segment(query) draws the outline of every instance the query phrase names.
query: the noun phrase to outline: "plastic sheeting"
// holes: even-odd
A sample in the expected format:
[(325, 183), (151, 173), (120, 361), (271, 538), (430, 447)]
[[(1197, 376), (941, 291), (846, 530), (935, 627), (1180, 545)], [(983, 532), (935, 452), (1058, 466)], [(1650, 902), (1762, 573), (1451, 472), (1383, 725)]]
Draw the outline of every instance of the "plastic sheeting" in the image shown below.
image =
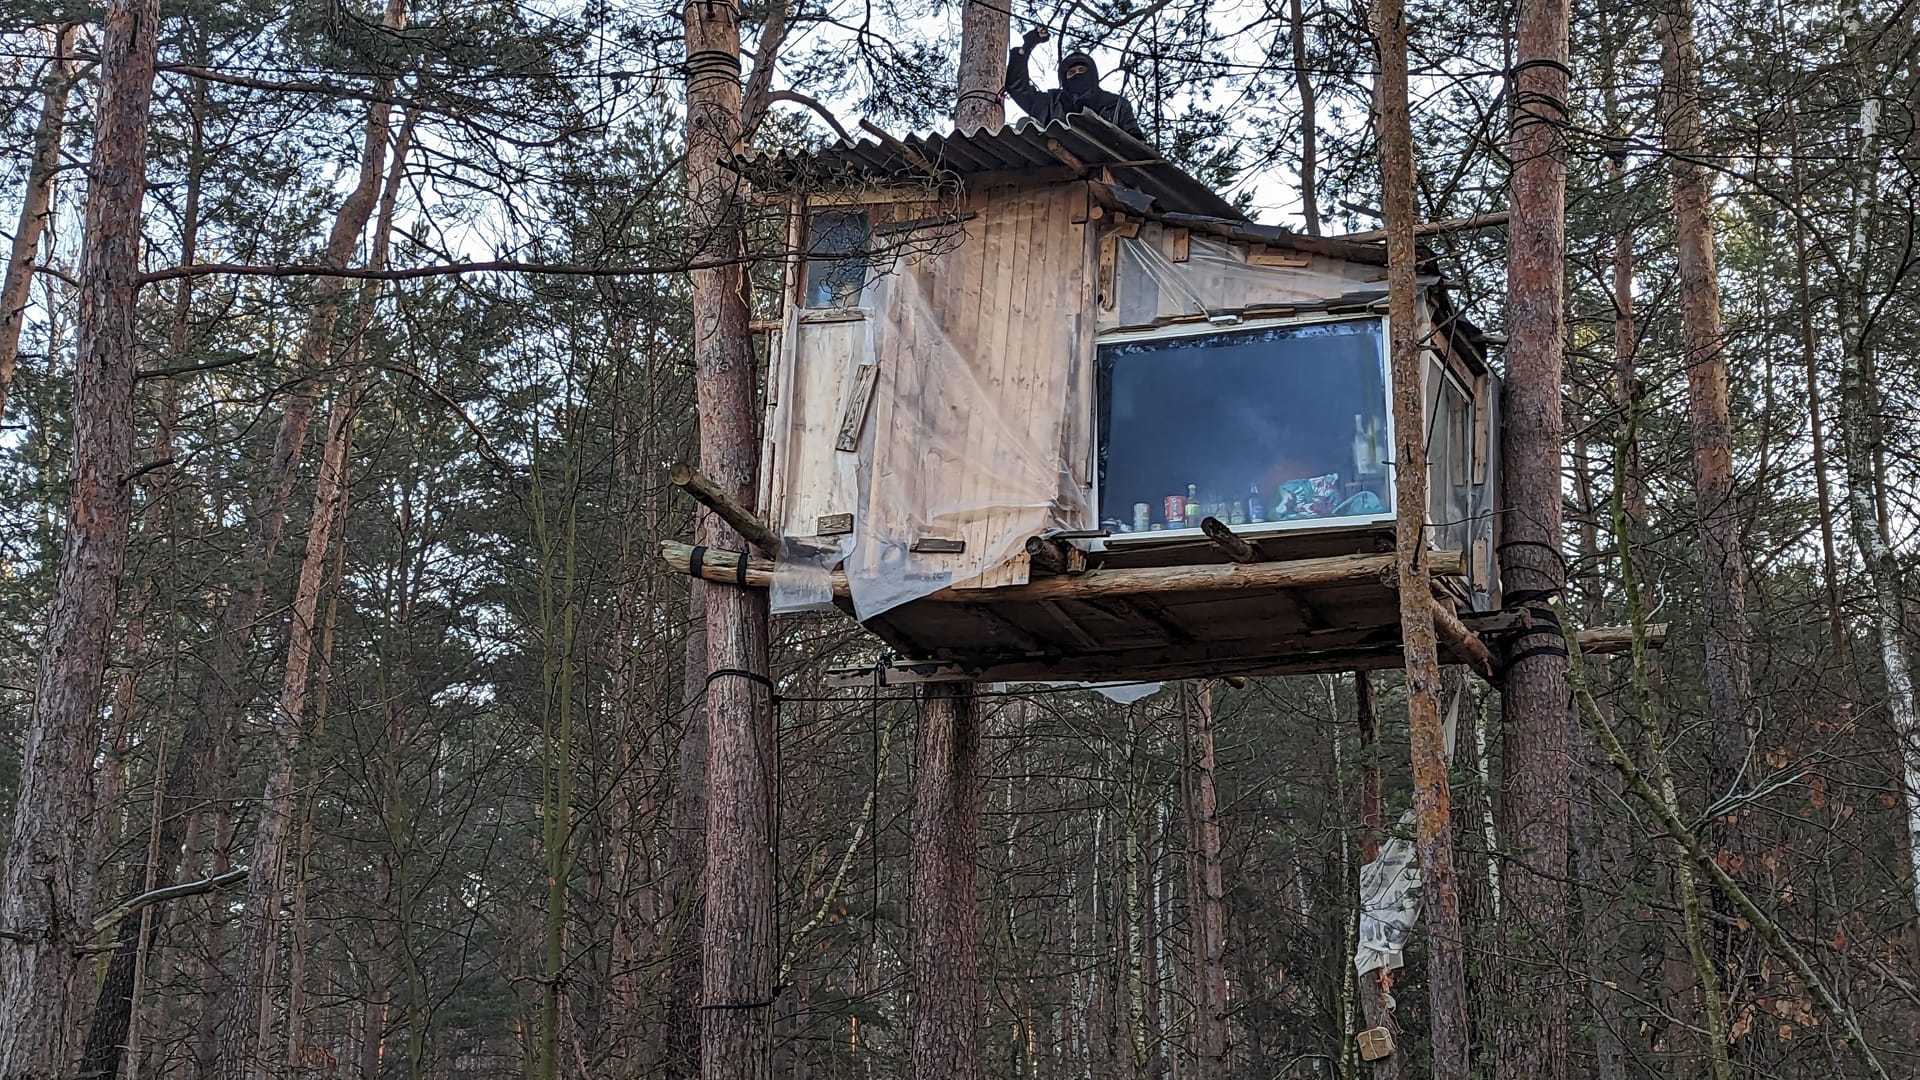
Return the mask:
[[(788, 447), (780, 520), (785, 543), (776, 564), (771, 600), (775, 611), (809, 610), (830, 602), (830, 568), (842, 564), (855, 614), (863, 621), (947, 586), (1022, 582), (1024, 541), (1051, 528), (1083, 528), (1088, 522), (1086, 424), (1092, 346), (1085, 329), (1085, 233), (1055, 203), (1057, 194), (1000, 195), (967, 225), (964, 241), (936, 254), (911, 255), (874, 268), (858, 299), (865, 332), (806, 335), (808, 310), (793, 312), (794, 343), (782, 397), (774, 414), (775, 445)], [(852, 532), (832, 537), (806, 536), (813, 512), (851, 514)], [(866, 409), (856, 407), (862, 366), (875, 365)], [(857, 448), (844, 451), (843, 422), (850, 414), (858, 425)], [(930, 540), (929, 549), (964, 544), (962, 551), (912, 550)]]
[[(1361, 909), (1357, 947), (1354, 961), (1357, 975), (1379, 969), (1396, 970), (1403, 966), (1404, 949), (1419, 916), (1421, 875), (1416, 862), (1414, 811), (1410, 809), (1399, 818), (1392, 835), (1382, 843), (1378, 857), (1361, 868), (1359, 882)], [(1464, 691), (1461, 687), (1449, 696), (1444, 715), (1444, 738), (1446, 758), (1451, 762)]]
[(1386, 293), (1381, 268), (1318, 256), (1276, 254), (1265, 264), (1254, 261), (1246, 246), (1192, 234), (1186, 241), (1185, 259), (1177, 260), (1171, 231), (1152, 224), (1143, 226), (1138, 236), (1118, 241), (1114, 305), (1100, 316), (1100, 328), (1139, 327), (1169, 320), (1216, 316), (1262, 308), (1308, 309), (1322, 307), (1344, 298), (1360, 301)]

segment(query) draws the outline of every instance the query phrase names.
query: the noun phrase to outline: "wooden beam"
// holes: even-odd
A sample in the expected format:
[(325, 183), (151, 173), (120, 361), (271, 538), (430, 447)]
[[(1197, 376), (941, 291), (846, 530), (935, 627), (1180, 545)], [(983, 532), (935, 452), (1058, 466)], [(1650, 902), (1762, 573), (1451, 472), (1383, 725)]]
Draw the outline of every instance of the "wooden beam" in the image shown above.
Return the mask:
[(1083, 574), (1088, 568), (1086, 553), (1076, 546), (1054, 537), (1033, 536), (1028, 538), (1025, 545), (1032, 571), (1041, 576), (1065, 574)]
[[(1077, 576), (1063, 575), (990, 590), (996, 602), (1017, 603), (1189, 592), (1229, 592), (1357, 584), (1380, 581), (1382, 571), (1391, 571), (1396, 557), (1389, 555), (1347, 555), (1290, 561), (1149, 568), (1096, 570)], [(736, 569), (741, 553), (708, 548), (703, 556), (703, 576), (712, 580), (739, 581)], [(1433, 574), (1463, 574), (1465, 557), (1459, 552), (1434, 550), (1428, 554)], [(764, 588), (772, 582), (773, 564), (766, 560), (748, 558), (743, 584)], [(687, 573), (692, 547), (673, 541), (661, 541), (662, 557), (679, 572)], [(941, 602), (981, 603), (983, 590), (947, 588), (929, 594), (925, 599)], [(847, 597), (845, 576), (836, 572), (832, 581), (836, 596)]]
[(732, 495), (688, 464), (683, 462), (674, 466), (670, 475), (672, 482), (727, 522), (744, 538), (769, 556), (778, 556), (781, 546), (780, 536), (756, 515), (738, 503)]
[(1231, 531), (1230, 527), (1216, 517), (1208, 516), (1200, 524), (1202, 531), (1210, 541), (1236, 563), (1251, 564), (1260, 562), (1260, 553), (1251, 543)]
[(1497, 681), (1497, 669), (1491, 652), (1483, 640), (1460, 620), (1451, 603), (1436, 598), (1432, 602), (1434, 628), (1439, 641), (1456, 657), (1464, 662), (1489, 682)]
[[(1509, 224), (1510, 216), (1509, 211), (1497, 211), (1464, 218), (1448, 219), (1416, 225), (1415, 235), (1421, 237), (1441, 234), (1474, 231)], [(1386, 239), (1385, 229), (1379, 229), (1339, 235), (1329, 239), (1353, 242), (1375, 242)]]
[[(1577, 630), (1576, 639), (1583, 654), (1612, 654), (1629, 652), (1632, 646), (1633, 632), (1631, 626), (1604, 626)], [(1668, 623), (1650, 624), (1646, 627), (1645, 644), (1647, 648), (1659, 648), (1665, 644), (1668, 634)]]

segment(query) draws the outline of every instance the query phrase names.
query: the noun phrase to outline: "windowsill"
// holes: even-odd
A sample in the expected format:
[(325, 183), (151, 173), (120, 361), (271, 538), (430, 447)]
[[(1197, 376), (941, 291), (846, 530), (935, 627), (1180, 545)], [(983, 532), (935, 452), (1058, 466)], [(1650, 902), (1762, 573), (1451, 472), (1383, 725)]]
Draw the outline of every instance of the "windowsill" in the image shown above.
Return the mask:
[[(1248, 523), (1228, 526), (1235, 535), (1251, 540), (1272, 536), (1311, 531), (1337, 531), (1391, 525), (1396, 521), (1394, 515), (1388, 514), (1329, 518), (1308, 518), (1274, 522)], [(1116, 533), (1101, 540), (1104, 547), (1136, 547), (1180, 543), (1206, 539), (1202, 529), (1196, 527), (1142, 532)]]

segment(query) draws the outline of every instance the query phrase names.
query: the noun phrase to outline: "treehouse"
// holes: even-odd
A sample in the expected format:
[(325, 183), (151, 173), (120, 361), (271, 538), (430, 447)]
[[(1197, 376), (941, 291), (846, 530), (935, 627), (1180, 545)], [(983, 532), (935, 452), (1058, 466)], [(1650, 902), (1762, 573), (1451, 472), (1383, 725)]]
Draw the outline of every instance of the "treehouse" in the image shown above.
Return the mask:
[[(901, 141), (890, 137), (733, 161), (760, 201), (786, 209), (791, 246), (779, 319), (768, 322), (770, 378), (756, 518), (769, 560), (668, 544), (668, 557), (696, 575), (770, 587), (776, 612), (838, 606), (898, 651), (888, 680), (1140, 680), (1203, 674), (1321, 672), (1400, 664), (1384, 245), (1258, 225), (1149, 147), (1088, 113), (1062, 124)], [(1494, 572), (1497, 384), (1485, 361), (1486, 340), (1453, 309), (1439, 276), (1421, 266), (1422, 422), (1430, 463), (1429, 554), (1444, 661), (1486, 661), (1478, 631), (1501, 618)]]

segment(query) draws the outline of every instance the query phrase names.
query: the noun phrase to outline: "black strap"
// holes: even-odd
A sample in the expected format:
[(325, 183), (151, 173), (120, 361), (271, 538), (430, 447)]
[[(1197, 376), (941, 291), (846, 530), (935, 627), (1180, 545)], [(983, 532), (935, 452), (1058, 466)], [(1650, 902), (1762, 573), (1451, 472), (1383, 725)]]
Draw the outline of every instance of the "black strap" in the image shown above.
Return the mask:
[(1509, 655), (1506, 659), (1506, 665), (1509, 669), (1530, 657), (1545, 655), (1561, 657), (1565, 658), (1570, 656), (1563, 642), (1550, 642), (1534, 646)]
[(1509, 76), (1513, 77), (1530, 68), (1541, 67), (1554, 69), (1571, 78), (1572, 74), (1570, 67), (1566, 64), (1550, 58), (1534, 58), (1516, 64), (1509, 69)]
[[(1531, 638), (1541, 637), (1549, 639), (1506, 654), (1506, 664), (1510, 667), (1528, 658), (1543, 655), (1568, 657), (1561, 620), (1551, 601), (1563, 590), (1557, 586), (1548, 588), (1507, 590), (1504, 595), (1509, 610), (1516, 609), (1523, 611), (1531, 621), (1531, 625), (1509, 638), (1509, 645)], [(1531, 540), (1515, 543), (1534, 544)]]
[(710, 672), (705, 681), (708, 686), (720, 677), (734, 677), (746, 679), (759, 684), (766, 688), (772, 700), (777, 704), (781, 701), (773, 680), (765, 675), (743, 669), (731, 668), (719, 668)]
[[(706, 555), (710, 548), (703, 546), (694, 546), (690, 552), (688, 572), (689, 576), (695, 578), (702, 578)], [(735, 584), (746, 587), (750, 560), (745, 552), (733, 553), (736, 557), (735, 572)]]

